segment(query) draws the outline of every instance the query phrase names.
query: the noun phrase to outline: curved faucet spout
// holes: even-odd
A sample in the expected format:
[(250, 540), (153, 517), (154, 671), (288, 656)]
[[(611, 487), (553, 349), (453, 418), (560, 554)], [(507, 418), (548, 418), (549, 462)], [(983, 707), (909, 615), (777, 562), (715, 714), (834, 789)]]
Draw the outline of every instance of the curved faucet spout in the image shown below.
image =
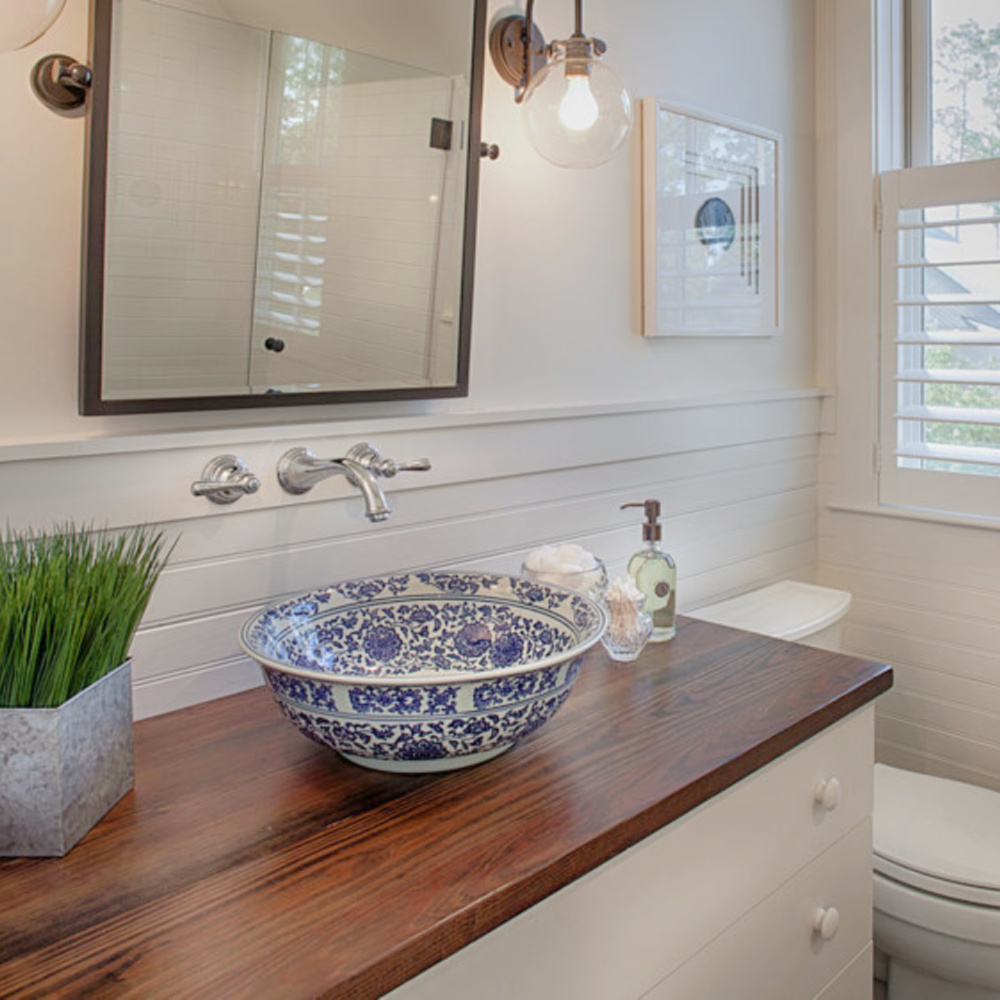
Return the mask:
[(374, 472), (350, 457), (334, 459), (321, 459), (306, 448), (295, 448), (285, 453), (279, 461), (277, 471), (279, 483), (285, 491), (294, 494), (305, 494), (319, 482), (334, 475), (344, 475), (350, 483), (362, 493), (366, 503), (366, 514), (369, 520), (377, 522), (386, 520), (392, 511)]
[(294, 448), (285, 453), (278, 462), (277, 473), (279, 483), (286, 492), (294, 494), (304, 494), (322, 480), (336, 474), (346, 474), (346, 470), (339, 459), (321, 459), (306, 448)]
[(340, 464), (349, 482), (360, 490), (366, 502), (366, 517), (373, 522), (378, 522), (386, 520), (392, 511), (380, 485), (372, 473), (365, 468), (349, 458), (340, 459)]

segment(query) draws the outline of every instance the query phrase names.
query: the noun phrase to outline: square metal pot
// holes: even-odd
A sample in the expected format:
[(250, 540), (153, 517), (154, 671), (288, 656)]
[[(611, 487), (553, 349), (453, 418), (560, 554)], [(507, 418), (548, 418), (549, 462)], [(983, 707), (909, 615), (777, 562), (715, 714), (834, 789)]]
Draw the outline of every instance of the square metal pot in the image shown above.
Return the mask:
[(131, 661), (128, 661), (57, 708), (0, 708), (0, 856), (64, 856), (134, 784)]

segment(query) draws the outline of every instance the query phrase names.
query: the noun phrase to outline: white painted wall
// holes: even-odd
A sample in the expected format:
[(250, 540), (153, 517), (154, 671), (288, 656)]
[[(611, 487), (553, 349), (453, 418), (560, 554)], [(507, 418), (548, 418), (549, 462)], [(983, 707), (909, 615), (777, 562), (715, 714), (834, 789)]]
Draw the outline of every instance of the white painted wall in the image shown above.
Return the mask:
[(1000, 789), (1000, 543), (1000, 532), (995, 527), (903, 516), (878, 507), (873, 455), (877, 421), (876, 237), (873, 224), (872, 0), (839, 0), (817, 4), (818, 116), (818, 328), (823, 383), (835, 389), (836, 403), (825, 414), (824, 426), (834, 432), (824, 438), (821, 464), (820, 581), (853, 591), (855, 601), (843, 637), (848, 650), (894, 664), (895, 688), (878, 702), (876, 734), (878, 757), (884, 761)]
[[(438, 412), (512, 406), (663, 398), (809, 385), (813, 380), (812, 300), (813, 168), (812, 3), (807, 0), (712, 0), (590, 0), (585, 25), (610, 43), (609, 54), (640, 96), (656, 92), (784, 134), (787, 221), (786, 330), (784, 336), (751, 342), (645, 341), (638, 334), (639, 230), (638, 133), (624, 155), (593, 171), (565, 171), (542, 161), (527, 145), (509, 88), (487, 69), (483, 137), (502, 146), (502, 157), (482, 170), (472, 366), (472, 395), (468, 401), (380, 406), (376, 412)], [(87, 0), (72, 0), (47, 37), (24, 50), (0, 56), (0, 87), (6, 150), (1, 166), (0, 232), (19, 234), (0, 249), (0, 310), (17, 324), (17, 361), (0, 371), (0, 440), (60, 440), (172, 429), (339, 418), (343, 408), (284, 413), (83, 418), (76, 415), (76, 340), (83, 122), (45, 112), (30, 92), (27, 79), (33, 61), (48, 51), (85, 52)], [(571, 29), (572, 4), (545, 3), (538, 13), (548, 37), (565, 37)]]
[[(255, 674), (235, 650), (234, 627), (260, 603), (320, 583), (366, 572), (431, 564), (517, 566), (525, 549), (550, 538), (581, 538), (618, 568), (639, 541), (637, 525), (616, 508), (625, 500), (660, 495), (667, 510), (666, 536), (679, 559), (682, 608), (785, 574), (809, 578), (815, 569), (817, 397), (797, 391), (813, 383), (813, 221), (814, 217), (813, 4), (808, 0), (589, 0), (585, 25), (603, 38), (637, 95), (656, 93), (782, 134), (786, 217), (785, 331), (777, 338), (646, 341), (639, 336), (639, 136), (622, 157), (594, 171), (562, 171), (539, 160), (524, 140), (510, 90), (487, 69), (483, 138), (502, 147), (500, 160), (482, 166), (471, 394), (464, 400), (249, 412), (85, 418), (76, 415), (76, 343), (83, 125), (45, 111), (30, 93), (26, 77), (35, 59), (49, 51), (84, 52), (87, 0), (72, 0), (51, 33), (25, 51), (0, 56), (0, 118), (5, 138), (0, 181), (0, 313), (5, 323), (5, 364), (0, 367), (0, 505), (10, 523), (43, 525), (72, 515), (120, 525), (154, 520), (183, 535), (137, 643), (137, 710), (150, 713), (253, 683)], [(435, 470), (389, 483), (397, 509), (389, 523), (371, 526), (343, 480), (325, 483), (306, 499), (281, 495), (271, 470), (284, 449), (300, 443), (332, 455), (365, 437), (399, 458), (429, 455)], [(190, 496), (187, 487), (210, 457), (233, 449), (266, 480), (261, 492), (226, 511)], [(541, 4), (537, 12), (548, 38), (568, 35), (573, 5)]]

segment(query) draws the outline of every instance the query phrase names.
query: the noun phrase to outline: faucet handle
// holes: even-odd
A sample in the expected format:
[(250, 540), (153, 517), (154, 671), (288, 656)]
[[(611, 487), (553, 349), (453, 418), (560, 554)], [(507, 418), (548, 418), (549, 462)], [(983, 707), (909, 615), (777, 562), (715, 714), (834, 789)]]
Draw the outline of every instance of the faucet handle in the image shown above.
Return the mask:
[(432, 467), (429, 459), (423, 458), (399, 462), (382, 456), (375, 447), (367, 443), (361, 443), (352, 447), (348, 452), (346, 457), (376, 475), (385, 478), (392, 478), (400, 471), (427, 471)]
[(239, 458), (232, 455), (223, 455), (215, 458), (205, 466), (200, 480), (191, 484), (191, 495), (206, 498), (214, 503), (222, 505), (234, 503), (243, 496), (254, 493), (260, 488), (260, 481)]
[(384, 475), (392, 476), (401, 471), (427, 471), (431, 469), (431, 464), (429, 458), (422, 458), (398, 462), (390, 460), (382, 460), (392, 466), (392, 472), (381, 473)]

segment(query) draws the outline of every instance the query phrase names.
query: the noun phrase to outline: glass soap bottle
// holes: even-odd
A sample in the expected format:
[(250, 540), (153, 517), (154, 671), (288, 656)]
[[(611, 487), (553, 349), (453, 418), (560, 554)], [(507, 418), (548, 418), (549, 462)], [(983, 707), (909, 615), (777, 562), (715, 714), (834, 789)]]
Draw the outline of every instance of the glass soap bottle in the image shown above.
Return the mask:
[(645, 596), (644, 611), (652, 618), (653, 630), (650, 641), (654, 642), (671, 640), (676, 634), (676, 565), (671, 556), (659, 547), (662, 531), (659, 521), (661, 506), (658, 500), (650, 499), (642, 503), (626, 503), (620, 508), (643, 507), (646, 519), (643, 525), (643, 548), (634, 554), (627, 564), (627, 571), (637, 587)]

